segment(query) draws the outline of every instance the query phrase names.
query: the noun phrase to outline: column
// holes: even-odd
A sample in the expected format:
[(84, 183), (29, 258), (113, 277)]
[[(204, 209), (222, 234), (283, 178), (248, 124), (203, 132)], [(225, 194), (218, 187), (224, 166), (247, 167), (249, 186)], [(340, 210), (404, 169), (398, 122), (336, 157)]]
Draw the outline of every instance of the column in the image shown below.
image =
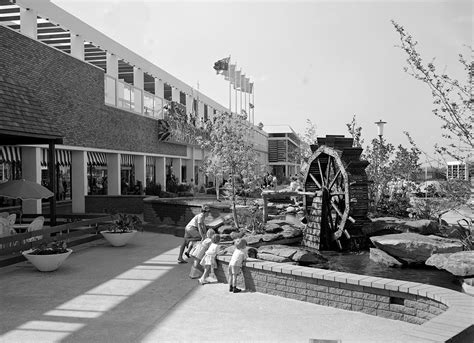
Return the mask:
[(139, 113), (143, 113), (143, 100), (144, 78), (144, 74), (142, 70), (136, 67), (133, 67), (133, 80), (135, 88), (134, 89), (135, 112)]
[(144, 193), (144, 189), (146, 186), (146, 157), (142, 155), (137, 155), (139, 156), (135, 156), (135, 179), (136, 181), (140, 181), (142, 184), (142, 196)]
[(155, 79), (155, 95), (162, 99), (164, 99), (164, 85), (163, 80), (156, 78)]
[(182, 171), (181, 173), (182, 162), (181, 158), (174, 158), (172, 159), (173, 165), (173, 173), (178, 181), (178, 183), (181, 183), (182, 181)]
[[(33, 147), (22, 147), (22, 175), (24, 179), (32, 182), (41, 183), (41, 149)], [(23, 200), (22, 203), (22, 209), (23, 213), (32, 214), (41, 214), (42, 212), (41, 200)]]
[(166, 190), (166, 164), (165, 157), (158, 157), (156, 158), (155, 159), (155, 177), (156, 183), (161, 185), (162, 192)]
[(108, 179), (107, 177), (108, 183), (108, 195), (121, 195), (121, 163), (120, 154), (116, 153), (108, 153), (107, 156), (107, 166), (108, 172), (107, 170)]
[(173, 86), (172, 87), (172, 101), (179, 103), (180, 101), (180, 90)]
[(84, 42), (83, 37), (79, 35), (72, 32), (70, 33), (71, 45), (71, 55), (76, 58), (81, 60), (84, 61)]
[(118, 78), (118, 57), (115, 55), (108, 52), (106, 54), (106, 66), (107, 74), (115, 78)]
[(190, 95), (186, 95), (186, 113), (188, 114), (188, 118), (191, 113), (192, 113), (193, 109), (193, 97)]
[(20, 32), (34, 39), (37, 39), (37, 15), (36, 11), (30, 9), (20, 8)]
[(72, 178), (71, 182), (72, 204), (72, 213), (85, 213), (85, 197), (87, 194), (87, 186), (88, 182), (87, 177), (87, 153), (84, 151), (72, 151), (71, 170), (73, 171), (71, 174)]

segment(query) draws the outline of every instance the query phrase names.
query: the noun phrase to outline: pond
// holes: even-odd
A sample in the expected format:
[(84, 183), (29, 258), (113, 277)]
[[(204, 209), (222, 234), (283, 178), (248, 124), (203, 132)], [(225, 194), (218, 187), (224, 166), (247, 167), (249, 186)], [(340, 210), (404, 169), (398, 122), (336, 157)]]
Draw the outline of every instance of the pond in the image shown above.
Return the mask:
[(321, 254), (329, 260), (329, 269), (337, 271), (373, 276), (416, 282), (433, 285), (450, 289), (462, 292), (461, 282), (458, 278), (448, 272), (442, 270), (427, 268), (412, 268), (408, 267), (398, 268), (390, 268), (370, 260), (368, 251), (358, 252), (357, 253), (351, 252), (344, 253), (329, 251), (322, 251)]

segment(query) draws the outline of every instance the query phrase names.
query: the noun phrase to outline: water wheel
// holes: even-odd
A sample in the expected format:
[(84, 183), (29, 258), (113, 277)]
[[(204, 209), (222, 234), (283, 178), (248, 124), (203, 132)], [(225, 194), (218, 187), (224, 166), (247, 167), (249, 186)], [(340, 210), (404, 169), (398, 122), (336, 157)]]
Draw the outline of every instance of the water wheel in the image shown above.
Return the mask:
[(367, 222), (368, 202), (368, 180), (365, 172), (368, 162), (360, 159), (362, 148), (352, 147), (353, 139), (342, 136), (327, 136), (318, 138), (316, 146), (312, 146), (313, 153), (308, 162), (309, 166), (305, 176), (305, 191), (309, 193), (305, 199), (308, 222), (307, 234), (313, 237), (307, 241), (308, 245), (318, 249), (331, 249), (335, 245), (340, 249), (344, 248), (342, 242), (348, 242), (355, 237), (360, 236), (360, 226)]

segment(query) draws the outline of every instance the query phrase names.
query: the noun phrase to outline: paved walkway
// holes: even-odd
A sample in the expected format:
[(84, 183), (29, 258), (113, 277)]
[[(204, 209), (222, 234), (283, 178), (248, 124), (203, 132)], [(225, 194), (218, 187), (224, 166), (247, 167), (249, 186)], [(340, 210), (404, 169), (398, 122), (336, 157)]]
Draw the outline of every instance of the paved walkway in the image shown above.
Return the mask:
[(216, 284), (201, 286), (196, 281), (188, 278), (189, 264), (179, 265), (176, 261), (180, 239), (171, 235), (146, 232), (136, 236), (133, 242), (125, 247), (115, 248), (100, 240), (82, 246), (74, 247), (74, 252), (60, 269), (51, 273), (36, 272), (30, 263), (24, 262), (0, 269), (0, 342), (129, 342), (206, 341), (228, 342), (232, 341), (307, 342), (311, 339), (330, 339), (345, 342), (380, 342), (397, 341), (401, 331), (413, 328), (412, 324), (377, 317), (258, 293), (229, 293), (226, 284)]

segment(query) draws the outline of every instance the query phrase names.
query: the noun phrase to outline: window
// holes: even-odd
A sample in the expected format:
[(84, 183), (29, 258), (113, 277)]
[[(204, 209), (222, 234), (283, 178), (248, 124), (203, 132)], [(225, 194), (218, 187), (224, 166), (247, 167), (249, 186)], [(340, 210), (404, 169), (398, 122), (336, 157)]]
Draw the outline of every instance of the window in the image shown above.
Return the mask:
[(169, 85), (165, 83), (164, 86), (164, 99), (169, 100), (167, 101), (172, 101), (172, 87)]
[(182, 92), (180, 92), (180, 103), (185, 106), (186, 106), (186, 94)]

